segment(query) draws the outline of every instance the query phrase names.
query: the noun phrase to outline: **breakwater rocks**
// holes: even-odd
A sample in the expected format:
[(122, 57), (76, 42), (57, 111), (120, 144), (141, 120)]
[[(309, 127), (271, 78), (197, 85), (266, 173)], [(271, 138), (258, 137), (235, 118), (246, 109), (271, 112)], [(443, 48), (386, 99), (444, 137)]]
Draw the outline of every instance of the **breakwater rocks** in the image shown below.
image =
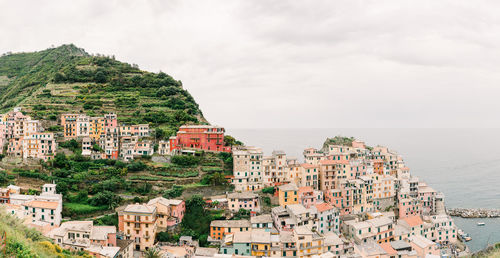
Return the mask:
[(467, 218), (495, 218), (500, 217), (500, 209), (493, 209), (473, 208), (451, 208), (447, 209), (449, 215), (458, 217)]

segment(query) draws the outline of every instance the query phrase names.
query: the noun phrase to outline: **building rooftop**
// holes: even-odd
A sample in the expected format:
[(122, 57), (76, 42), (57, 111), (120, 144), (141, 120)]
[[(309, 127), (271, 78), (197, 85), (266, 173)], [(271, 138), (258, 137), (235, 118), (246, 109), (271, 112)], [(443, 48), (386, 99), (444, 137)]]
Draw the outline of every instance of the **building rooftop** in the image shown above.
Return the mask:
[(386, 217), (379, 217), (366, 221), (375, 227), (379, 227), (389, 225), (393, 223), (394, 222), (390, 219)]
[(328, 232), (324, 234), (324, 240), (325, 246), (328, 245), (339, 245), (343, 244), (343, 242), (341, 238), (336, 234), (333, 232)]
[(271, 241), (271, 237), (270, 232), (268, 232), (263, 229), (253, 229), (251, 232), (252, 243), (270, 243)]
[(91, 245), (91, 246), (85, 249), (88, 251), (94, 253), (99, 254), (104, 257), (113, 257), (117, 256), (118, 252), (120, 251), (120, 247), (108, 246), (95, 245)]
[(387, 253), (386, 252), (380, 245), (373, 241), (371, 241), (355, 246), (364, 254), (362, 255), (373, 256), (384, 255)]
[(420, 216), (418, 215), (414, 216), (407, 217), (402, 219), (409, 227), (413, 227), (421, 225), (423, 222)]
[(93, 226), (91, 234), (90, 239), (97, 240), (107, 240), (108, 238), (108, 234), (116, 234), (116, 230), (115, 226)]
[(30, 201), (22, 204), (25, 206), (37, 208), (51, 209), (55, 210), (58, 207), (59, 203), (57, 202), (45, 201), (33, 200), (35, 201)]
[(251, 227), (251, 223), (247, 220), (215, 220), (211, 222), (210, 226), (213, 227), (232, 227), (230, 228), (237, 227)]
[(318, 212), (322, 212), (333, 209), (334, 207), (328, 203), (324, 202), (326, 203), (316, 204), (315, 207), (318, 211)]
[(159, 203), (165, 205), (165, 206), (174, 205), (176, 206), (181, 204), (183, 201), (184, 200), (171, 199), (167, 199), (163, 197), (156, 197), (158, 198), (151, 199), (147, 204), (147, 205), (151, 205)]
[(269, 214), (265, 214), (263, 215), (255, 216), (250, 218), (250, 220), (252, 224), (257, 223), (272, 223), (273, 221), (272, 216)]
[(306, 226), (297, 226), (299, 227), (295, 227), (294, 230), (295, 233), (301, 235), (313, 235), (314, 233)]
[(401, 240), (398, 240), (390, 242), (391, 246), (396, 250), (408, 249), (412, 247), (406, 242)]
[(124, 212), (131, 213), (142, 213), (151, 214), (155, 212), (156, 208), (155, 206), (147, 205), (143, 204), (139, 204), (135, 203), (137, 204), (131, 204), (127, 206), (124, 210)]
[(249, 231), (245, 231), (247, 232), (235, 232), (233, 235), (233, 243), (251, 243), (252, 241), (252, 233)]
[(233, 193), (229, 193), (227, 196), (228, 199), (250, 199), (257, 198), (258, 196), (257, 194), (250, 192), (235, 192)]
[(196, 247), (195, 255), (197, 256), (214, 257), (214, 255), (218, 253), (218, 249), (216, 248), (210, 248), (198, 247), (197, 249)]
[(278, 187), (280, 191), (298, 191), (298, 187), (294, 184), (290, 183), (288, 184), (282, 185)]
[(305, 208), (302, 204), (290, 204), (292, 205), (288, 205), (286, 209), (288, 210), (292, 213), (297, 215), (299, 214), (303, 214), (308, 212), (309, 210)]
[(435, 243), (428, 239), (423, 236), (419, 235), (413, 235), (408, 238), (408, 240), (411, 242), (422, 248), (425, 248), (432, 245), (435, 245)]

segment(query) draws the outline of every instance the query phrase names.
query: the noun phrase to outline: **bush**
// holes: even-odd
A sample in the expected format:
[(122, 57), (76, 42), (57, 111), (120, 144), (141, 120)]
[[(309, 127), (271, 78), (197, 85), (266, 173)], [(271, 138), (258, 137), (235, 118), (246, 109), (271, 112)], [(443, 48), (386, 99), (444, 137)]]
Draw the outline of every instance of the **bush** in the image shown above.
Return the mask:
[(275, 190), (275, 188), (273, 187), (267, 187), (262, 189), (262, 193), (273, 194), (274, 194)]
[(104, 191), (98, 193), (90, 199), (89, 198), (89, 203), (94, 206), (102, 206), (107, 207), (110, 209), (112, 209), (118, 206), (121, 201), (121, 197), (112, 192), (108, 191)]
[(174, 164), (182, 166), (192, 166), (196, 165), (200, 163), (200, 159), (199, 157), (183, 155), (176, 155), (171, 158), (171, 162)]
[(164, 198), (176, 198), (181, 196), (184, 190), (184, 187), (182, 186), (177, 185), (173, 185), (171, 189), (166, 190), (163, 195)]

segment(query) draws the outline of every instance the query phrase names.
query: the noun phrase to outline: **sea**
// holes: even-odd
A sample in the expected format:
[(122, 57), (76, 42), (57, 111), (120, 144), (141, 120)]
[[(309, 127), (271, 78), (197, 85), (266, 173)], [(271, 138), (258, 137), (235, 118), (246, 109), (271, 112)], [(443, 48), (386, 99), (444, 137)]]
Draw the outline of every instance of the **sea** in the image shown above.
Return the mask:
[[(460, 207), (465, 208), (500, 208), (500, 129), (337, 129), (236, 129), (226, 128), (228, 134), (243, 142), (248, 146), (257, 146), (263, 148), (265, 155), (270, 155), (273, 150), (284, 150), (288, 156), (303, 160), (302, 151), (308, 147), (321, 148), (326, 137), (343, 136), (352, 137), (364, 141), (369, 146), (383, 145), (403, 156), (404, 160), (413, 175), (418, 177), (437, 191), (443, 192), (446, 196), (445, 203), (448, 208)], [(455, 224), (473, 238), (467, 245), (474, 252), (500, 241), (500, 218), (480, 219), (466, 219), (454, 217)], [(484, 222), (486, 226), (477, 226), (477, 222)]]

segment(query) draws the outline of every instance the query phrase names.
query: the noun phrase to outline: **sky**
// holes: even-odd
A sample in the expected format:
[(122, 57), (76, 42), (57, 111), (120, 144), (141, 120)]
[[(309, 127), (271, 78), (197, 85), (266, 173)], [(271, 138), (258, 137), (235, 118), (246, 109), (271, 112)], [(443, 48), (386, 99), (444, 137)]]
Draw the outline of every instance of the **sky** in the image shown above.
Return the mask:
[(43, 50), (51, 46), (72, 43), (91, 53), (114, 55), (119, 60), (138, 65), (142, 69), (154, 72), (163, 71), (182, 81), (185, 88), (192, 94), (211, 123), (231, 128), (467, 128), (500, 127), (500, 1), (432, 0), (407, 1), (403, 0), (384, 1), (338, 0), (333, 1), (279, 0), (170, 1), (164, 0), (75, 1), (59, 0), (16, 1), (0, 0), (0, 53)]

